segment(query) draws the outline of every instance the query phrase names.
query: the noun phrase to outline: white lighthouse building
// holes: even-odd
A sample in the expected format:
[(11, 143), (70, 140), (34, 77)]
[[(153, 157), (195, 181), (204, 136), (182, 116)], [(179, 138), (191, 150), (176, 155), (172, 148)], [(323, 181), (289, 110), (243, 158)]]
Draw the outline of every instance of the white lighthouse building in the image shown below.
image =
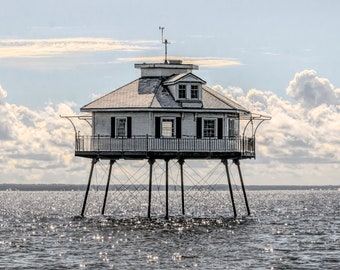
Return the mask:
[(185, 64), (178, 60), (161, 63), (145, 63), (135, 64), (135, 68), (140, 69), (141, 73), (139, 78), (89, 103), (81, 108), (81, 112), (90, 113), (90, 121), (92, 128), (92, 134), (85, 135), (76, 133), (75, 156), (92, 159), (92, 165), (82, 211), (84, 216), (89, 188), (91, 184), (92, 172), (97, 161), (101, 159), (110, 160), (110, 167), (102, 213), (104, 214), (107, 193), (110, 181), (111, 170), (116, 160), (123, 159), (148, 160), (150, 165), (149, 186), (149, 201), (148, 218), (150, 216), (152, 181), (152, 167), (155, 160), (164, 160), (166, 167), (165, 181), (166, 203), (165, 217), (168, 218), (168, 161), (174, 159), (179, 162), (181, 171), (182, 197), (182, 213), (185, 214), (184, 195), (183, 163), (188, 159), (220, 159), (225, 166), (233, 208), (235, 217), (236, 212), (227, 164), (229, 160), (237, 165), (248, 213), (250, 213), (240, 168), (240, 160), (255, 158), (256, 151), (255, 138), (257, 125), (254, 129), (253, 122), (256, 118), (260, 123), (271, 118), (252, 114), (249, 110), (208, 87), (205, 80), (195, 75), (193, 71), (198, 69), (197, 65)]

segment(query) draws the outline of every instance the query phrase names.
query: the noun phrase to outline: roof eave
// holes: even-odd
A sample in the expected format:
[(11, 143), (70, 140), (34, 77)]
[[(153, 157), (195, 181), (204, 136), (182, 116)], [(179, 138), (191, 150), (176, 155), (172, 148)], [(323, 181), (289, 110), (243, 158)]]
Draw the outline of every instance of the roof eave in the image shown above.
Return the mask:
[(85, 108), (83, 107), (79, 109), (82, 112), (146, 112), (163, 112), (161, 111), (168, 112), (209, 112), (213, 113), (217, 112), (228, 113), (238, 113), (244, 115), (249, 115), (252, 113), (249, 111), (230, 108), (230, 109), (212, 108), (206, 109), (208, 108), (172, 108), (166, 107), (168, 108), (155, 108), (141, 107), (135, 108), (137, 107), (131, 108)]

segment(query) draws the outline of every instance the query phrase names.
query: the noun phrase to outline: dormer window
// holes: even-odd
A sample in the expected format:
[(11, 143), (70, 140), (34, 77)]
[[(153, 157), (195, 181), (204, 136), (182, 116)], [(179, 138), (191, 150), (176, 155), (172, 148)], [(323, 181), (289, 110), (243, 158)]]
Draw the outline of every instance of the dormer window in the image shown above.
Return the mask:
[(191, 85), (191, 99), (197, 99), (199, 98), (199, 94), (198, 85)]
[(187, 98), (186, 91), (186, 85), (184, 84), (180, 84), (178, 87), (178, 98), (181, 99), (185, 99)]
[(182, 107), (198, 108), (202, 107), (202, 87), (206, 82), (198, 77), (191, 73), (184, 73), (182, 74), (174, 75), (169, 77), (168, 79), (163, 82), (163, 84), (172, 95), (174, 97), (175, 101), (179, 101)]

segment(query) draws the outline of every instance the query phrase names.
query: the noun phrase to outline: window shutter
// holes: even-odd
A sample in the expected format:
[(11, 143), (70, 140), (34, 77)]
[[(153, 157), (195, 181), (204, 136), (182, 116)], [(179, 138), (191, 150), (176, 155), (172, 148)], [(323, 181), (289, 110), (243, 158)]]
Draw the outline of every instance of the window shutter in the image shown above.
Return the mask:
[(181, 117), (176, 117), (176, 138), (181, 138), (182, 132)]
[(218, 118), (217, 133), (218, 140), (219, 139), (223, 139), (223, 120), (222, 118)]
[(160, 117), (155, 117), (155, 138), (160, 138), (161, 129), (160, 128), (160, 119), (161, 121)]
[(202, 119), (201, 117), (197, 117), (196, 122), (196, 135), (197, 139), (201, 139), (202, 137)]
[(132, 121), (131, 117), (127, 117), (127, 138), (131, 138), (132, 136), (132, 123), (131, 119)]
[(115, 138), (115, 117), (111, 117), (111, 137), (114, 138)]

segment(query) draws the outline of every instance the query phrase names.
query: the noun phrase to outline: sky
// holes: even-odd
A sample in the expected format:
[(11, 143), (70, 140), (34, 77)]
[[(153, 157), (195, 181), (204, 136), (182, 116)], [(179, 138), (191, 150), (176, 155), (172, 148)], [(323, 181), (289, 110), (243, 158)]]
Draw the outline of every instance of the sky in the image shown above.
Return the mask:
[[(90, 161), (74, 157), (74, 134), (71, 124), (58, 116), (79, 114), (79, 108), (96, 98), (109, 92), (139, 77), (139, 70), (134, 68), (134, 63), (163, 61), (164, 49), (161, 43), (160, 26), (164, 27), (164, 37), (169, 40), (168, 53), (170, 59), (179, 59), (201, 66), (195, 74), (207, 81), (207, 85), (233, 99), (251, 110), (271, 115), (273, 119), (260, 126), (257, 135), (257, 159), (242, 162), (245, 183), (253, 185), (340, 185), (340, 78), (339, 74), (340, 38), (340, 1), (334, 0), (256, 0), (186, 0), (159, 1), (155, 0), (117, 0), (113, 1), (103, 0), (90, 1), (80, 0), (1, 0), (0, 5), (0, 155), (1, 183), (43, 183), (86, 184)], [(202, 165), (213, 166), (204, 161)]]

